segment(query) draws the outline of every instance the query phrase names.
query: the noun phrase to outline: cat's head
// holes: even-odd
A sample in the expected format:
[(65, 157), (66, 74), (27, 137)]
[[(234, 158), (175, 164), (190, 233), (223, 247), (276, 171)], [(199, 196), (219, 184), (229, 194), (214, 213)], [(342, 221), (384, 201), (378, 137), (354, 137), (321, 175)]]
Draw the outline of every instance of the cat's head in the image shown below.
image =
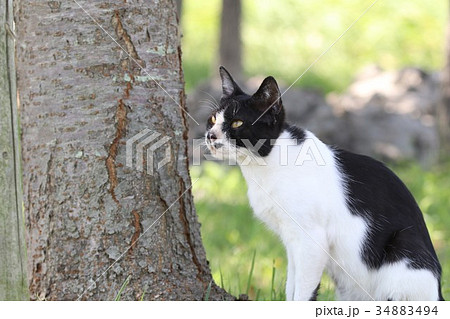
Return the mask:
[(222, 82), (222, 96), (218, 107), (208, 119), (205, 137), (207, 146), (213, 156), (222, 159), (241, 154), (251, 154), (263, 157), (268, 155), (272, 148), (271, 141), (276, 140), (279, 136), (283, 129), (285, 116), (281, 98), (281, 94), (277, 84), (274, 78), (270, 76), (264, 79), (258, 90), (252, 95), (246, 94), (236, 83), (230, 74), (224, 67), (220, 67), (220, 74)]

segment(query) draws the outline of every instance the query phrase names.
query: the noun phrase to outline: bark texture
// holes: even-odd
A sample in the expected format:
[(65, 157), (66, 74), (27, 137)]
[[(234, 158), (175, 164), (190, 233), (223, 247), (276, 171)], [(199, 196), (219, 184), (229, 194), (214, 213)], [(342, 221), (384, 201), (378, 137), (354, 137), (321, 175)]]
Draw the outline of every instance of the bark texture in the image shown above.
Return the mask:
[(242, 80), (242, 55), (241, 32), (241, 0), (222, 0), (221, 27), (219, 53), (220, 64), (226, 67), (231, 73), (235, 79)]
[(26, 254), (24, 234), (24, 221), (23, 217), (21, 184), (17, 110), (15, 80), (14, 53), (14, 41), (12, 12), (12, 0), (0, 1), (0, 300), (28, 300), (28, 293), (26, 275)]
[[(177, 104), (185, 108), (180, 46), (175, 1), (95, 1), (77, 0), (79, 4), (103, 27), (104, 31), (73, 1), (19, 1), (17, 14), (18, 44), (18, 85), (22, 110), (25, 210), (28, 232), (27, 240), (29, 256), (29, 285), (32, 297), (41, 299), (88, 300), (112, 300), (129, 275), (130, 281), (121, 295), (122, 300), (146, 299), (155, 300), (198, 300), (204, 298), (212, 279), (203, 247), (190, 189), (191, 185), (188, 169), (186, 115)], [(156, 150), (153, 175), (126, 166), (126, 141), (146, 128), (169, 137), (170, 162), (158, 170), (156, 166), (165, 154), (166, 146)], [(213, 283), (209, 299), (227, 299), (228, 295)], [(138, 238), (136, 245), (121, 257), (123, 252)], [(154, 78), (169, 93), (170, 97), (151, 79)], [(135, 62), (143, 66), (144, 72)]]

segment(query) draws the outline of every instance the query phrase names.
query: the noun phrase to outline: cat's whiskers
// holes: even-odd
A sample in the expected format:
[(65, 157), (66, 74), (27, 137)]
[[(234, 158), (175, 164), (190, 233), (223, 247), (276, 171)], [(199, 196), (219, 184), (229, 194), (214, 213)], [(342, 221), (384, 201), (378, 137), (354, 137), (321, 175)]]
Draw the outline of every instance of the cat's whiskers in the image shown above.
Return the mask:
[(218, 108), (217, 107), (211, 100), (206, 99), (202, 99), (201, 101), (200, 99), (200, 103), (203, 103), (199, 106), (203, 107), (207, 107), (213, 111), (214, 112), (216, 112)]
[(214, 99), (204, 98), (206, 99), (202, 99), (199, 101), (207, 104), (210, 105), (213, 109), (213, 110), (217, 112), (220, 108), (220, 106), (215, 99), (213, 100)]
[(217, 106), (217, 109), (221, 108), (220, 107), (218, 102), (214, 96), (207, 92), (202, 90), (201, 92), (207, 94), (210, 98), (211, 96), (212, 100), (210, 100), (213, 104)]

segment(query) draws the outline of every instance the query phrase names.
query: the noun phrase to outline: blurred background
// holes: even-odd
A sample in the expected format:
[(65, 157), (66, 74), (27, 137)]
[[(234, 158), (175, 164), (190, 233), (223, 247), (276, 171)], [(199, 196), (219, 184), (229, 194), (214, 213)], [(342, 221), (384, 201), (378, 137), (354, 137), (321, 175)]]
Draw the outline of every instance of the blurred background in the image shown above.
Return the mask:
[[(450, 300), (450, 161), (449, 152), (450, 76), (446, 27), (448, 22), (449, 2), (445, 0), (425, 1), (416, 0), (378, 1), (326, 53), (322, 55), (373, 2), (369, 0), (201, 0), (178, 0), (182, 38), (183, 61), (189, 112), (201, 125), (190, 122), (190, 138), (198, 138), (204, 134), (206, 120), (211, 113), (208, 104), (220, 99), (221, 92), (217, 66), (224, 65), (250, 94), (255, 91), (264, 77), (274, 75), (283, 91), (295, 82), (283, 97), (288, 121), (313, 131), (324, 142), (383, 160), (400, 176), (413, 193), (422, 210), (443, 267), (443, 297)], [(246, 185), (238, 168), (214, 162), (204, 162), (191, 168), (192, 178), (201, 177), (194, 187), (194, 197), (202, 229), (202, 236), (215, 281), (233, 295), (247, 294), (253, 300), (284, 300), (286, 261), (284, 250), (278, 239), (253, 217), (246, 197)], [(324, 275), (319, 300), (334, 300), (333, 283)], [(297, 82), (298, 77), (311, 66)]]

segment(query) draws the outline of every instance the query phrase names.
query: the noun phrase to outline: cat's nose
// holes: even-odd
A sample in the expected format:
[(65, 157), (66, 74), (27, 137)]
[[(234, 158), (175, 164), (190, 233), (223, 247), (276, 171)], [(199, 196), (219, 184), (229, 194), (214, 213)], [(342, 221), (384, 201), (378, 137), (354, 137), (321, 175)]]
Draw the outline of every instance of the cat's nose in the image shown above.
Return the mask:
[(207, 137), (209, 140), (214, 141), (217, 139), (216, 135), (214, 133), (208, 132)]

